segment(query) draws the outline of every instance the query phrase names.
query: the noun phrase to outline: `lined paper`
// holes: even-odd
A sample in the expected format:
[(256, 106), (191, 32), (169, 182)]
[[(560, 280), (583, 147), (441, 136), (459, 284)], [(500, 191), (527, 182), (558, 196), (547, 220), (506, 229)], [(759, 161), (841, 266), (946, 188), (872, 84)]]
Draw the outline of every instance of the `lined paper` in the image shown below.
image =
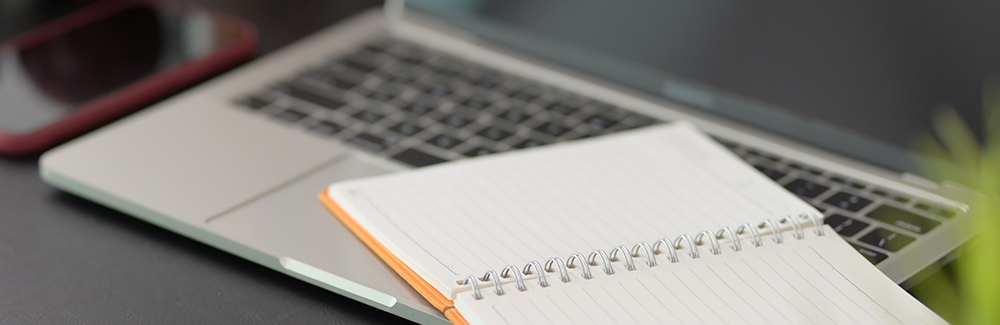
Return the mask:
[(439, 291), (450, 296), (467, 289), (456, 282), (470, 275), (481, 276), (487, 270), (499, 270), (510, 263), (519, 267), (532, 260), (544, 261), (553, 256), (567, 257), (576, 251), (586, 254), (597, 248), (608, 250), (617, 245), (627, 245), (706, 230), (815, 211), (812, 207), (798, 199), (687, 123), (678, 122), (586, 140), (444, 164), (409, 172), (331, 185), (328, 194), (380, 242)]
[(810, 234), (806, 239), (786, 241), (783, 245), (771, 243), (764, 247), (707, 256), (701, 259), (650, 268), (644, 266), (635, 271), (625, 271), (592, 280), (577, 279), (565, 284), (557, 282), (546, 288), (534, 286), (523, 292), (509, 291), (504, 296), (496, 296), (486, 288), (483, 300), (473, 300), (470, 293), (460, 294), (455, 305), (472, 324), (541, 324), (562, 323), (585, 324), (934, 324), (947, 323), (894, 284), (827, 227), (830, 235), (817, 237)]

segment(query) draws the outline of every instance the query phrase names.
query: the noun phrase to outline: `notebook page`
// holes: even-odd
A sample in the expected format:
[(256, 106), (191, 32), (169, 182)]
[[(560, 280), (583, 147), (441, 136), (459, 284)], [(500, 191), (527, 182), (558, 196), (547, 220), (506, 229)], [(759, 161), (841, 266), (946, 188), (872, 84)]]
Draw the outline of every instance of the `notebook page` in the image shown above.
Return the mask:
[(586, 140), (445, 164), (403, 173), (330, 185), (329, 195), (380, 242), (443, 294), (450, 295), (465, 288), (455, 283), (469, 275), (480, 276), (487, 270), (558, 256), (565, 258), (573, 253), (656, 240), (660, 238), (784, 216), (816, 211), (688, 124), (673, 123)]
[(749, 248), (740, 252), (726, 251), (722, 254), (650, 268), (643, 265), (636, 271), (619, 270), (616, 274), (591, 280), (575, 280), (565, 284), (556, 281), (546, 289), (534, 285), (524, 292), (517, 292), (509, 284), (505, 295), (496, 297), (488, 287), (484, 288), (482, 300), (472, 299), (470, 292), (462, 293), (456, 301), (456, 307), (471, 324), (550, 324), (554, 323), (593, 324), (873, 324), (946, 324), (946, 322), (889, 280), (827, 227), (828, 235), (797, 240), (792, 239), (783, 244), (768, 243), (767, 248)]

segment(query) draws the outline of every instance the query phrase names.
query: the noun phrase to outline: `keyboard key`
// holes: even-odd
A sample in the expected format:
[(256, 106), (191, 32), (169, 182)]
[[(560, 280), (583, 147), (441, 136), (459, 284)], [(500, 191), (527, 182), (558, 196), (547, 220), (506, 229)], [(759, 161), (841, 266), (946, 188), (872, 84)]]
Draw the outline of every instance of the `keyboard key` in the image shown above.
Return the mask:
[(418, 103), (413, 103), (408, 105), (403, 108), (403, 110), (419, 115), (422, 115), (429, 112), (434, 109), (435, 105), (433, 105), (426, 103), (416, 102)]
[(380, 102), (386, 102), (393, 99), (399, 94), (399, 90), (388, 88), (380, 88), (375, 90), (368, 95), (367, 97)]
[(529, 102), (542, 95), (543, 89), (537, 86), (528, 86), (516, 92), (509, 96), (515, 99), (525, 102)]
[(753, 166), (765, 175), (775, 181), (782, 178), (783, 177), (788, 174), (773, 169), (762, 166)]
[(446, 162), (447, 160), (426, 153), (413, 148), (409, 148), (391, 157), (396, 160), (415, 167), (422, 167), (439, 163)]
[(633, 114), (622, 120), (622, 122), (627, 125), (631, 128), (635, 128), (642, 127), (650, 125), (657, 123), (657, 120), (653, 118), (643, 115)]
[(499, 74), (499, 72), (495, 70), (481, 66), (472, 66), (466, 70), (462, 73), (460, 77), (464, 80), (470, 83), (474, 83), (485, 78), (489, 75), (494, 74)]
[(370, 72), (381, 66), (381, 63), (375, 58), (376, 54), (370, 51), (363, 50), (344, 58), (341, 62), (345, 65), (357, 70), (364, 72)]
[(381, 152), (396, 143), (395, 139), (389, 138), (384, 138), (366, 133), (362, 133), (347, 141), (348, 142), (374, 152)]
[(411, 136), (423, 130), (424, 129), (414, 123), (410, 122), (402, 122), (389, 129), (406, 136)]
[(383, 39), (371, 42), (363, 46), (365, 48), (374, 52), (382, 52), (392, 46), (401, 43), (397, 40), (389, 38)]
[[(791, 168), (799, 170), (818, 176), (823, 174), (823, 171), (809, 166), (805, 166), (797, 163), (790, 163), (787, 165)], [(763, 157), (766, 159), (778, 162), (779, 158), (775, 156), (767, 154), (763, 154), (758, 152), (756, 155)], [(754, 154), (753, 151), (749, 153)]]
[(493, 89), (497, 87), (506, 81), (506, 77), (499, 74), (489, 74), (479, 80), (474, 82), (473, 85), (479, 88), (484, 89)]
[(401, 71), (386, 72), (382, 75), (386, 80), (395, 84), (402, 85), (408, 84), (418, 78), (417, 73), (409, 70), (399, 70)]
[(487, 155), (490, 154), (495, 153), (495, 151), (486, 148), (480, 147), (478, 147), (471, 150), (464, 152), (463, 155), (470, 157), (474, 157)]
[(830, 181), (840, 184), (858, 189), (862, 189), (866, 188), (866, 185), (850, 180), (838, 176), (830, 177)]
[(501, 141), (512, 135), (511, 133), (494, 127), (489, 127), (477, 133), (479, 135), (494, 141)]
[(297, 83), (289, 84), (285, 92), (288, 95), (297, 99), (301, 100), (329, 109), (337, 109), (345, 105), (345, 101), (334, 98), (326, 94), (322, 94), (315, 90), (311, 89)]
[(323, 65), (323, 69), (329, 71), (330, 73), (337, 74), (352, 72), (356, 75), (364, 77), (365, 73), (354, 68), (347, 64), (345, 58), (341, 57), (327, 62)]
[(569, 129), (563, 126), (553, 123), (545, 123), (536, 128), (537, 131), (553, 136), (559, 136), (569, 131)]
[(270, 104), (271, 101), (255, 96), (252, 96), (236, 101), (241, 105), (254, 110), (257, 110), (266, 106)]
[(827, 209), (823, 207), (819, 206), (815, 204), (810, 203), (811, 207), (812, 206), (818, 211), (822, 213), (825, 213)]
[(491, 104), (491, 102), (485, 98), (481, 97), (470, 97), (461, 103), (466, 107), (478, 110), (485, 108)]
[(583, 133), (577, 132), (570, 132), (563, 135), (560, 140), (567, 140), (565, 141), (572, 140), (586, 138), (593, 136), (594, 135), (588, 135)]
[(830, 225), (836, 232), (842, 236), (849, 237), (853, 236), (868, 226), (870, 224), (860, 221), (838, 214), (832, 215), (824, 218), (824, 223)]
[(446, 96), (454, 91), (449, 85), (445, 84), (434, 84), (427, 87), (424, 92), (431, 95), (439, 97)]
[(332, 122), (325, 121), (308, 128), (312, 131), (326, 135), (332, 135), (343, 130), (343, 127), (337, 124)]
[(564, 103), (557, 102), (547, 106), (546, 109), (551, 112), (563, 115), (568, 115), (578, 110), (578, 107), (570, 106)]
[(714, 137), (713, 138), (713, 139), (730, 149), (730, 150), (735, 149), (739, 147), (739, 144), (736, 143), (731, 141)]
[(856, 212), (862, 209), (871, 203), (871, 200), (847, 193), (840, 192), (823, 201), (824, 203), (844, 209), (852, 212)]
[(457, 59), (445, 57), (439, 57), (426, 62), (436, 68), (435, 73), (445, 77), (453, 77), (458, 75), (469, 68), (467, 64)]
[(458, 145), (461, 141), (455, 138), (450, 137), (445, 135), (439, 135), (435, 137), (427, 140), (427, 142), (438, 147), (446, 149), (450, 149)]
[(917, 203), (914, 207), (918, 209), (926, 211), (935, 215), (941, 216), (947, 218), (951, 218), (958, 214), (954, 211), (943, 208), (922, 203)]
[(275, 84), (269, 87), (270, 92), (271, 91), (280, 93), (285, 94), (287, 95), (289, 87), (285, 84)]
[(414, 49), (408, 49), (405, 51), (398, 51), (394, 54), (402, 61), (409, 64), (419, 64), (423, 62), (429, 58), (431, 54), (425, 50), (412, 48)]
[(785, 185), (785, 188), (794, 193), (802, 197), (809, 198), (815, 198), (829, 189), (828, 187), (814, 183), (808, 181), (803, 179), (795, 179), (795, 180)]
[(275, 117), (281, 120), (289, 122), (297, 122), (309, 114), (293, 109), (287, 109), (275, 115)]
[(520, 78), (516, 77), (508, 78), (508, 81), (493, 90), (501, 93), (505, 95), (510, 96), (533, 84), (533, 83), (527, 80)]
[(881, 221), (918, 234), (924, 234), (942, 223), (892, 206), (882, 205), (868, 213), (867, 216), (873, 219)]
[(585, 123), (587, 124), (589, 129), (603, 130), (608, 128), (618, 123), (618, 121), (601, 116), (597, 115), (598, 116), (592, 116), (585, 119)]
[(886, 250), (890, 252), (896, 252), (898, 251), (910, 243), (914, 241), (914, 238), (904, 235), (882, 228), (878, 228), (873, 230), (859, 239), (860, 241)]
[(888, 257), (886, 254), (864, 247), (854, 244), (850, 244), (872, 264), (876, 265)]
[(338, 88), (343, 89), (350, 89), (364, 81), (364, 77), (350, 69), (346, 68), (342, 68), (343, 71), (336, 71), (329, 68), (327, 69), (320, 69), (311, 71), (304, 74), (303, 78)]
[(424, 58), (419, 55), (414, 55), (412, 56), (393, 56), (398, 60), (399, 60), (398, 64), (402, 65), (415, 66), (419, 66), (423, 64), (422, 61), (426, 58)]
[[(780, 161), (780, 158), (776, 156), (751, 149), (746, 151), (750, 155), (756, 157), (765, 159), (774, 162)], [(804, 167), (793, 163), (788, 166), (795, 169), (801, 169)]]
[(470, 123), (471, 121), (470, 119), (457, 115), (449, 115), (440, 120), (441, 122), (447, 125), (455, 127), (460, 128)]
[(358, 113), (352, 116), (358, 119), (369, 123), (373, 123), (385, 117), (384, 115), (372, 111), (366, 110)]
[(328, 80), (327, 83), (333, 86), (341, 89), (348, 90), (353, 88), (364, 81), (362, 77), (355, 79), (351, 77), (346, 76), (342, 75), (343, 76), (336, 76)]
[(367, 97), (374, 93), (376, 91), (368, 87), (358, 87), (351, 90), (354, 90), (352, 91), (362, 96)]
[(499, 117), (514, 123), (519, 123), (527, 120), (529, 116), (523, 112), (518, 110), (512, 109), (499, 114)]
[(887, 199), (895, 201), (901, 203), (906, 203), (910, 201), (910, 199), (906, 197), (901, 196), (897, 194), (891, 193), (881, 190), (876, 189), (872, 191), (872, 194), (883, 197)]
[(627, 118), (630, 114), (629, 112), (615, 106), (606, 103), (596, 102), (592, 102), (591, 104), (587, 105), (589, 109), (591, 109), (595, 111), (602, 116), (606, 118), (618, 121)]
[[(303, 78), (322, 83), (342, 89), (348, 89), (364, 82), (366, 74), (358, 71), (344, 64), (343, 60), (331, 62), (322, 67), (317, 69), (310, 73), (303, 74)], [(320, 76), (321, 74), (326, 76)]]
[(515, 145), (515, 148), (523, 149), (526, 148), (530, 148), (544, 145), (549, 143), (541, 140), (532, 139), (528, 139), (528, 140), (523, 141)]

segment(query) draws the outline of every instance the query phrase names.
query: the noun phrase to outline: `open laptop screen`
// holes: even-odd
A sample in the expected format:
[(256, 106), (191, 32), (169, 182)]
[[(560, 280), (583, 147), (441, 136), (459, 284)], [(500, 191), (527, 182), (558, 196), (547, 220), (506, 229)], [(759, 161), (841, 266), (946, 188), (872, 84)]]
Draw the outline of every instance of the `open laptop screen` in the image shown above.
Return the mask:
[(982, 88), (988, 79), (1000, 77), (1000, 32), (995, 19), (1000, 13), (1000, 3), (964, 1), (956, 2), (922, 1), (897, 4), (886, 2), (840, 3), (818, 2), (785, 2), (778, 4), (754, 2), (603, 0), (406, 0), (409, 7), (432, 12), (484, 38), (594, 74), (818, 146), (899, 171), (916, 171), (908, 151), (917, 135), (931, 133), (931, 112), (944, 105), (951, 105), (980, 132)]

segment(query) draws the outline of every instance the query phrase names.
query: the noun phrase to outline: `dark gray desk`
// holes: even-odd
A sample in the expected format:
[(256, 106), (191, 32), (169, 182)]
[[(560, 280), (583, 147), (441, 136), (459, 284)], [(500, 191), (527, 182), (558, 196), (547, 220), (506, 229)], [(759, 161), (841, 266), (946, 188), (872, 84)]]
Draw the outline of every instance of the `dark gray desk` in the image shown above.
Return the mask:
[[(220, 323), (400, 323), (404, 320), (299, 281), (101, 206), (58, 191), (41, 182), (38, 176), (37, 157), (12, 159), (0, 157), (0, 324), (95, 323), (159, 323), (182, 324)], [(369, 0), (189, 0), (251, 20), (258, 27), (261, 39), (259, 53), (264, 54), (377, 3)], [(0, 41), (76, 7), (71, 0), (0, 1)]]
[[(38, 177), (37, 156), (17, 159), (0, 158), (0, 324), (151, 323), (189, 324), (216, 323), (309, 323), (398, 323), (404, 320), (315, 287), (117, 212), (58, 191), (43, 183)], [(347, 16), (378, 3), (364, 0), (345, 1), (212, 0), (195, 2), (249, 19), (257, 25), (261, 35), (260, 53), (267, 53)], [(20, 1), (0, 3), (0, 41), (73, 8), (75, 4), (68, 1), (45, 0), (44, 2)]]

